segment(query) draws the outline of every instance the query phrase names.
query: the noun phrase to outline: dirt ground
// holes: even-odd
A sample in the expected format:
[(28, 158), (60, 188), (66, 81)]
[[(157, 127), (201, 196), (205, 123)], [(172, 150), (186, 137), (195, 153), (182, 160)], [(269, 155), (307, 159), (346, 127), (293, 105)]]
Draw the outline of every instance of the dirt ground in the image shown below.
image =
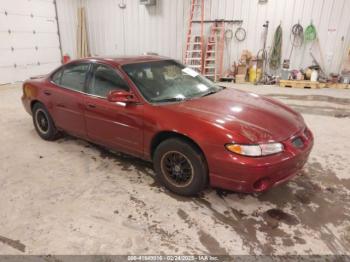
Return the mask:
[(350, 254), (350, 90), (312, 90), (242, 85), (234, 87), (279, 99), (301, 112), (315, 136), (315, 145), (308, 162), (298, 177), (265, 193), (259, 194), (242, 194), (212, 189), (208, 189), (196, 198), (179, 197), (167, 191), (155, 181), (151, 164), (119, 153), (112, 153), (104, 149), (81, 140), (66, 136), (54, 142), (47, 142), (39, 138), (34, 129), (31, 118), (24, 110), (20, 100), (21, 92), (20, 84), (0, 87), (0, 254), (202, 254)]

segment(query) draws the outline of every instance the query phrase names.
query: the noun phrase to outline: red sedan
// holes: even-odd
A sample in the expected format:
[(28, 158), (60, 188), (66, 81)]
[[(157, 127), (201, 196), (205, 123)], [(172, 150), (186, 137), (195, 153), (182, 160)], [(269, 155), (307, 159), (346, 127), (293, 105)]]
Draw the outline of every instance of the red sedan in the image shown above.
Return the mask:
[(140, 56), (138, 57), (104, 58), (91, 58), (73, 61), (60, 67), (48, 75), (30, 79), (23, 84), (23, 104), (27, 112), (33, 116), (34, 125), (39, 136), (46, 140), (54, 140), (61, 131), (103, 146), (148, 160), (153, 162), (158, 179), (171, 191), (184, 195), (194, 195), (209, 184), (214, 187), (243, 192), (257, 192), (262, 191), (289, 179), (298, 173), (307, 160), (313, 144), (313, 135), (306, 125), (301, 115), (282, 103), (254, 94), (218, 86), (191, 69), (171, 59), (155, 56)]

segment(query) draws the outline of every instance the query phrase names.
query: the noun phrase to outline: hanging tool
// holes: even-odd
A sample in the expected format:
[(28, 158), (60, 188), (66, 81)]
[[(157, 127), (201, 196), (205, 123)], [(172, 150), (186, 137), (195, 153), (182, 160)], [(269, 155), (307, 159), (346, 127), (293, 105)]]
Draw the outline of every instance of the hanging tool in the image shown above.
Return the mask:
[[(220, 19), (216, 19), (214, 20), (204, 20), (203, 23), (208, 23), (223, 22), (227, 24), (237, 24), (239, 25), (235, 32), (234, 37), (235, 35), (236, 40), (240, 41), (244, 41), (246, 37), (246, 30), (241, 26), (243, 22), (243, 20), (232, 20)], [(201, 23), (201, 21), (197, 20), (196, 20), (192, 22), (195, 23)], [(230, 29), (226, 30), (228, 31), (232, 31), (232, 33), (234, 32)], [(230, 38), (230, 37), (225, 36), (226, 39)], [(228, 33), (231, 34), (231, 32)]]
[(276, 30), (274, 36), (273, 44), (271, 52), (270, 57), (269, 65), (271, 69), (275, 70), (279, 69), (280, 65), (281, 65), (282, 47), (282, 29), (281, 25), (279, 25)]
[[(184, 64), (193, 69), (199, 72), (203, 73), (203, 66), (204, 44), (204, 0), (191, 0), (191, 4), (189, 20), (188, 31), (186, 39), (186, 45), (184, 57)], [(195, 29), (194, 24), (194, 20), (195, 16), (199, 16), (200, 31), (198, 35), (198, 29), (195, 35), (194, 31)]]
[(262, 71), (258, 80), (257, 78), (257, 83), (265, 83), (268, 81), (268, 77), (266, 72), (267, 62), (267, 54), (266, 45), (268, 33), (269, 23), (267, 20), (265, 24), (263, 24), (264, 31), (263, 36), (263, 48), (258, 51), (257, 56), (257, 60), (261, 60), (262, 62)]
[(225, 21), (227, 23), (234, 23), (238, 24), (238, 28), (236, 30), (234, 34), (233, 33), (232, 29), (228, 29), (225, 33), (225, 38), (228, 39), (232, 39), (233, 37), (234, 36), (236, 40), (240, 42), (245, 40), (246, 36), (246, 31), (242, 26), (243, 20), (222, 20)]
[(232, 29), (227, 29), (225, 32), (225, 39), (228, 40), (228, 41), (233, 39), (233, 33)]
[(346, 50), (344, 49), (345, 43), (345, 38), (343, 35), (341, 38), (340, 56), (339, 63), (337, 69), (338, 67), (337, 71), (340, 76), (341, 74), (341, 69), (343, 62), (343, 60), (346, 56)]
[[(233, 30), (229, 28), (228, 30), (227, 28), (224, 34), (225, 40), (225, 45), (227, 52), (228, 69), (229, 70), (225, 71), (224, 75), (226, 78), (227, 80), (227, 76), (231, 74), (233, 77), (233, 72), (230, 70), (231, 66), (231, 49), (232, 47), (231, 42), (234, 36)], [(232, 78), (231, 78), (232, 80), (234, 79)]]
[(308, 42), (314, 41), (317, 37), (317, 32), (315, 27), (312, 22), (311, 23), (305, 30), (305, 41)]
[[(214, 20), (203, 20), (203, 23), (209, 23), (222, 22), (230, 24), (239, 24), (243, 23), (243, 20), (234, 20), (220, 19), (216, 19)], [(196, 23), (202, 23), (202, 21), (200, 20), (194, 20), (191, 22)]]
[(235, 34), (235, 39), (240, 42), (244, 41), (246, 38), (246, 31), (243, 27), (239, 26), (236, 31)]
[[(310, 25), (306, 27), (306, 28), (304, 31), (304, 40), (305, 46), (309, 43), (311, 42), (312, 43), (310, 46), (310, 54), (315, 44), (318, 44), (319, 49), (322, 62), (323, 62), (323, 57), (321, 48), (320, 44), (318, 40), (317, 33), (315, 26), (314, 27), (312, 20), (310, 24)], [(304, 58), (305, 54), (305, 47), (302, 54), (302, 58)], [(304, 60), (301, 60), (301, 62), (300, 66), (302, 66), (302, 61)], [(325, 63), (321, 63), (323, 64)]]
[(291, 30), (291, 37), (290, 35), (292, 45), (296, 47), (301, 47), (304, 41), (304, 30), (301, 24), (299, 23), (298, 23), (294, 25), (293, 26)]
[(289, 54), (289, 59), (290, 61), (294, 48), (295, 47), (300, 47), (303, 45), (304, 39), (304, 30), (301, 24), (298, 22), (297, 24), (293, 25), (292, 30), (291, 28), (291, 33), (290, 37), (292, 46), (291, 49), (290, 56)]

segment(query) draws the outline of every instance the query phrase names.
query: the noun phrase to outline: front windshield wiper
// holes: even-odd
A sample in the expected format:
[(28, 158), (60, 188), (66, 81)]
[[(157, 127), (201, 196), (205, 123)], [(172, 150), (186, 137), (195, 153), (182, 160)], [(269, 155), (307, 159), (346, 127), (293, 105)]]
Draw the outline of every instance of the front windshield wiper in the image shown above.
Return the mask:
[(220, 90), (214, 90), (216, 91), (213, 90), (208, 92), (207, 92), (200, 96), (203, 97), (208, 96), (214, 94), (218, 92)]
[(200, 96), (203, 97), (208, 96), (216, 93), (224, 89), (225, 88), (220, 86), (220, 89), (216, 90), (211, 90), (207, 92)]
[(185, 98), (171, 97), (173, 98), (167, 98), (159, 100), (155, 100), (153, 101), (157, 103), (168, 102), (175, 102), (188, 100)]

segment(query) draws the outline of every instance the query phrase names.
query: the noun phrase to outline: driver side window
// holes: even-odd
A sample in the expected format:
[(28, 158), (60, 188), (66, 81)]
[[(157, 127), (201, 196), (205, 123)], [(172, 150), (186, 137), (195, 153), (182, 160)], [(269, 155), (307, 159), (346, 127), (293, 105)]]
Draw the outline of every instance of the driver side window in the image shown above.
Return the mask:
[(122, 90), (129, 91), (129, 88), (125, 81), (120, 77), (116, 70), (104, 65), (96, 64), (94, 66), (90, 84), (88, 88), (87, 93), (98, 96), (103, 97), (107, 97), (108, 93), (113, 90)]

